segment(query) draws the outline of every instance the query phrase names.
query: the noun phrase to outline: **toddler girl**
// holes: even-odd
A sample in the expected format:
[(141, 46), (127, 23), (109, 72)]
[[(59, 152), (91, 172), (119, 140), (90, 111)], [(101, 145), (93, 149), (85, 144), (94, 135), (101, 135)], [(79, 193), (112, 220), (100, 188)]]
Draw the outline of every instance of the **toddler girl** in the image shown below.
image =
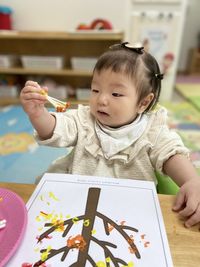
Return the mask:
[(147, 180), (156, 182), (155, 170), (168, 175), (180, 186), (173, 210), (179, 211), (180, 215), (186, 218), (185, 225), (188, 227), (200, 222), (200, 179), (188, 158), (188, 149), (184, 147), (181, 138), (174, 132), (169, 130), (166, 122), (167, 118), (167, 110), (157, 104), (160, 93), (161, 83), (163, 76), (155, 59), (141, 47), (131, 47), (127, 42), (113, 46), (99, 58), (95, 66), (92, 79), (89, 106), (80, 106), (75, 110), (71, 109), (64, 113), (51, 113), (44, 107), (46, 96), (41, 94), (41, 87), (37, 82), (27, 81), (20, 95), (23, 107), (36, 131), (36, 139), (39, 144), (58, 147), (72, 147), (71, 153), (53, 162), (48, 171), (49, 172), (76, 174)]

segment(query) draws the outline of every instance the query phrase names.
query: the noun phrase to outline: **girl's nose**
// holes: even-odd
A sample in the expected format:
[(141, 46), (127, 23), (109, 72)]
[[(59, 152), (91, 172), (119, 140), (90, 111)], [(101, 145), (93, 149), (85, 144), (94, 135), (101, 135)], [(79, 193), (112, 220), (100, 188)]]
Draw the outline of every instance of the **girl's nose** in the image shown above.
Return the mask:
[(107, 105), (108, 103), (108, 97), (104, 94), (100, 94), (98, 98), (98, 103), (101, 105)]

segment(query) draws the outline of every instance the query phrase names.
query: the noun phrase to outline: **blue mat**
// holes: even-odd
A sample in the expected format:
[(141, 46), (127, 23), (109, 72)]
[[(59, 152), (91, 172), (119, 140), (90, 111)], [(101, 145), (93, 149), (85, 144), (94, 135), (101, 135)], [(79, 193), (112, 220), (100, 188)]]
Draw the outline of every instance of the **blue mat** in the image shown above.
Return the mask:
[(35, 183), (35, 178), (42, 174), (46, 171), (51, 162), (57, 158), (67, 153), (67, 150), (63, 148), (55, 148), (40, 146), (38, 146), (33, 138), (33, 128), (21, 106), (9, 106), (0, 109), (0, 181), (4, 182), (29, 183)]

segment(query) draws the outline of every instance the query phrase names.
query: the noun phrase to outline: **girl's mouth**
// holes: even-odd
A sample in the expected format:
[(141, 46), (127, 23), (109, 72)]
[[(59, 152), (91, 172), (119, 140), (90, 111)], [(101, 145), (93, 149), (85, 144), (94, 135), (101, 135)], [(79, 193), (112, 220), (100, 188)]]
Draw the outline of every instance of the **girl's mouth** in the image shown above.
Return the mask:
[(101, 115), (108, 116), (108, 113), (101, 111), (97, 111), (97, 113)]

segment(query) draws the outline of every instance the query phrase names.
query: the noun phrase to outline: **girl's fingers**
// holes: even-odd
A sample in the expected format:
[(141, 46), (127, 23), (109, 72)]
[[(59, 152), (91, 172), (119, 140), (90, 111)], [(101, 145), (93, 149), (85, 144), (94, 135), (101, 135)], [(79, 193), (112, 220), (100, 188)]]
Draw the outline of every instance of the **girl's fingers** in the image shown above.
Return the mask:
[(185, 208), (180, 211), (179, 214), (180, 215), (184, 217), (188, 217), (195, 213), (198, 207), (198, 202), (194, 200), (188, 200), (188, 202), (186, 204)]
[(40, 88), (40, 85), (36, 82), (32, 81), (28, 81), (25, 83), (25, 87), (28, 86), (32, 86), (38, 88)]
[(20, 93), (23, 98), (27, 100), (28, 99), (39, 99), (44, 101), (45, 99), (46, 101), (46, 94), (42, 93), (43, 89), (41, 89), (41, 87), (25, 86), (21, 92), (22, 93)]
[[(38, 96), (39, 95), (44, 96), (46, 96), (48, 91), (48, 88), (44, 86), (45, 87), (41, 87), (37, 82), (31, 81), (27, 81), (24, 88), (22, 89), (21, 93), (24, 97), (26, 95), (26, 97), (31, 98), (29, 97), (37, 98), (42, 100), (46, 100), (44, 99), (46, 98)], [(37, 93), (38, 95), (36, 96), (35, 94), (34, 95), (32, 94), (31, 96), (31, 92), (32, 93)], [(29, 94), (29, 96), (27, 95), (26, 94)]]
[(21, 100), (26, 100), (24, 101), (31, 100), (36, 100), (40, 101), (44, 103), (47, 99), (46, 100), (46, 95), (42, 95), (40, 92), (40, 90), (35, 91), (34, 89), (34, 91), (29, 88), (28, 90), (28, 88), (22, 92), (21, 93)]
[(42, 89), (46, 91), (47, 93), (48, 91), (48, 87), (46, 86), (42, 86)]
[(36, 87), (29, 85), (27, 86), (26, 86), (23, 88), (22, 93), (24, 93), (35, 92), (40, 93), (41, 89), (40, 87)]
[(180, 190), (177, 195), (175, 202), (172, 209), (175, 211), (177, 211), (181, 210), (182, 206), (183, 207), (185, 200), (185, 194)]
[(34, 92), (40, 94), (42, 90), (40, 86), (37, 82), (31, 81), (27, 81), (24, 88), (22, 89), (21, 93), (24, 95), (28, 93), (32, 93)]
[(188, 227), (190, 227), (198, 223), (199, 221), (200, 223), (200, 204), (199, 204), (194, 214), (189, 217), (189, 219), (185, 222), (185, 226)]

